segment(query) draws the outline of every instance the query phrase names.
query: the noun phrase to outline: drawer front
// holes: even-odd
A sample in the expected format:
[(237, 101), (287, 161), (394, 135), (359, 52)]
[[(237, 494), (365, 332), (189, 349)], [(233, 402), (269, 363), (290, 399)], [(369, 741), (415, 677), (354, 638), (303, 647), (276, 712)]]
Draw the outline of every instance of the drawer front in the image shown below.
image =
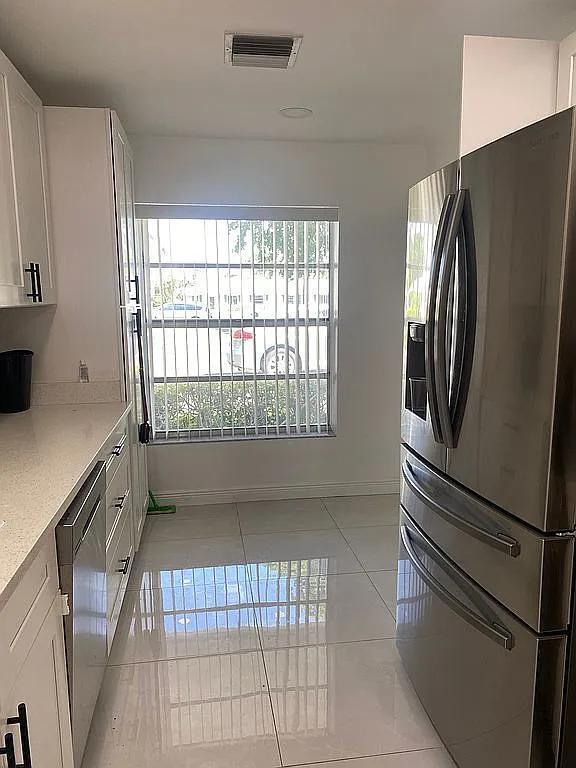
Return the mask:
[(104, 447), (100, 458), (106, 462), (106, 474), (108, 483), (113, 478), (121, 461), (128, 453), (129, 442), (128, 437), (126, 420), (124, 419)]
[[(402, 448), (401, 461), (401, 503), (415, 521), (438, 547), (484, 589), (538, 632), (564, 630), (568, 625), (569, 619), (573, 553), (574, 545), (572, 538), (540, 534), (468, 493), (454, 484)], [(542, 595), (555, 595), (554, 600), (543, 600)]]
[(106, 499), (106, 537), (107, 547), (114, 536), (114, 533), (118, 523), (129, 503), (130, 487), (130, 475), (129, 458), (127, 453), (125, 453), (116, 469), (115, 475), (107, 482)]
[(107, 551), (107, 592), (108, 652), (110, 649), (117, 623), (118, 617), (133, 561), (134, 552), (131, 513), (130, 508), (125, 508), (125, 512), (122, 516), (118, 528), (118, 535), (114, 537), (113, 546)]
[(405, 668), (429, 716), (460, 768), (485, 768), (490, 765), (510, 768), (548, 768), (557, 764), (566, 640), (564, 636), (539, 637), (468, 580), (423, 534), (405, 512), (401, 511), (397, 622), (397, 645)]
[(0, 611), (0, 691), (8, 690), (16, 677), (29, 652), (58, 591), (58, 572), (55, 540), (52, 532), (46, 542), (31, 562), (14, 591)]

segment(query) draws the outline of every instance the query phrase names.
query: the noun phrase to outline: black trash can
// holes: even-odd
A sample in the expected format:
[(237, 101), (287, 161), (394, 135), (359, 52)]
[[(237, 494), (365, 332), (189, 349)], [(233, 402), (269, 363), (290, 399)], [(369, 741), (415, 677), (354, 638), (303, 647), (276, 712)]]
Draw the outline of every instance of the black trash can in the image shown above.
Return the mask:
[(32, 351), (28, 350), (11, 350), (0, 353), (0, 413), (13, 413), (27, 410), (30, 406), (31, 395)]

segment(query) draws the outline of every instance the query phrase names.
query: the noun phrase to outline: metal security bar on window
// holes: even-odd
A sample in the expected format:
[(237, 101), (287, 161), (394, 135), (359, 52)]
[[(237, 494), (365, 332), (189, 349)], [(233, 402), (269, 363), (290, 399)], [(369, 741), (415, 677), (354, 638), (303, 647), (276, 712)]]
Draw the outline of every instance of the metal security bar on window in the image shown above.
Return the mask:
[(329, 404), (330, 354), (332, 222), (317, 220), (195, 219), (179, 218), (144, 219), (142, 223), (149, 273), (149, 335), (151, 342), (152, 411), (156, 437), (161, 439), (220, 438), (258, 436), (307, 435), (328, 433), (330, 421)]

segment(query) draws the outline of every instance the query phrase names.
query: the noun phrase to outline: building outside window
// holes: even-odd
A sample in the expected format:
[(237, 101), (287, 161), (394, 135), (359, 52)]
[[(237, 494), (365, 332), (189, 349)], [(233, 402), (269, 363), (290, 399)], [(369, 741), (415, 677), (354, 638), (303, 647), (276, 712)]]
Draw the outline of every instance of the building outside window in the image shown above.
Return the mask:
[(150, 379), (155, 440), (176, 440), (328, 435), (334, 433), (335, 389), (337, 212), (332, 209), (242, 209), (235, 218), (233, 209), (214, 209), (183, 206), (174, 217), (174, 206), (139, 206), (142, 240), (147, 268), (147, 328), (150, 345)]

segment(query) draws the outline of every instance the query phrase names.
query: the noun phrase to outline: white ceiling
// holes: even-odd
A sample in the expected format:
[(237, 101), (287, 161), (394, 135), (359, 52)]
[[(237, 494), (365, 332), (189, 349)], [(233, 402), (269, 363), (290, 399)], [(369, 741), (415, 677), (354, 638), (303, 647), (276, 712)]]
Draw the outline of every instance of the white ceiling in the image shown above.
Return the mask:
[[(225, 137), (442, 143), (456, 138), (459, 103), (460, 57), (463, 34), (503, 35), (560, 39), (576, 28), (576, 0), (290, 0), (0, 0), (0, 45), (47, 103), (116, 107), (128, 132)], [(236, 31), (304, 34), (304, 39), (295, 68), (285, 71), (228, 68), (223, 61), (223, 32)], [(314, 117), (300, 121), (279, 117), (278, 109), (296, 104), (314, 109)]]

